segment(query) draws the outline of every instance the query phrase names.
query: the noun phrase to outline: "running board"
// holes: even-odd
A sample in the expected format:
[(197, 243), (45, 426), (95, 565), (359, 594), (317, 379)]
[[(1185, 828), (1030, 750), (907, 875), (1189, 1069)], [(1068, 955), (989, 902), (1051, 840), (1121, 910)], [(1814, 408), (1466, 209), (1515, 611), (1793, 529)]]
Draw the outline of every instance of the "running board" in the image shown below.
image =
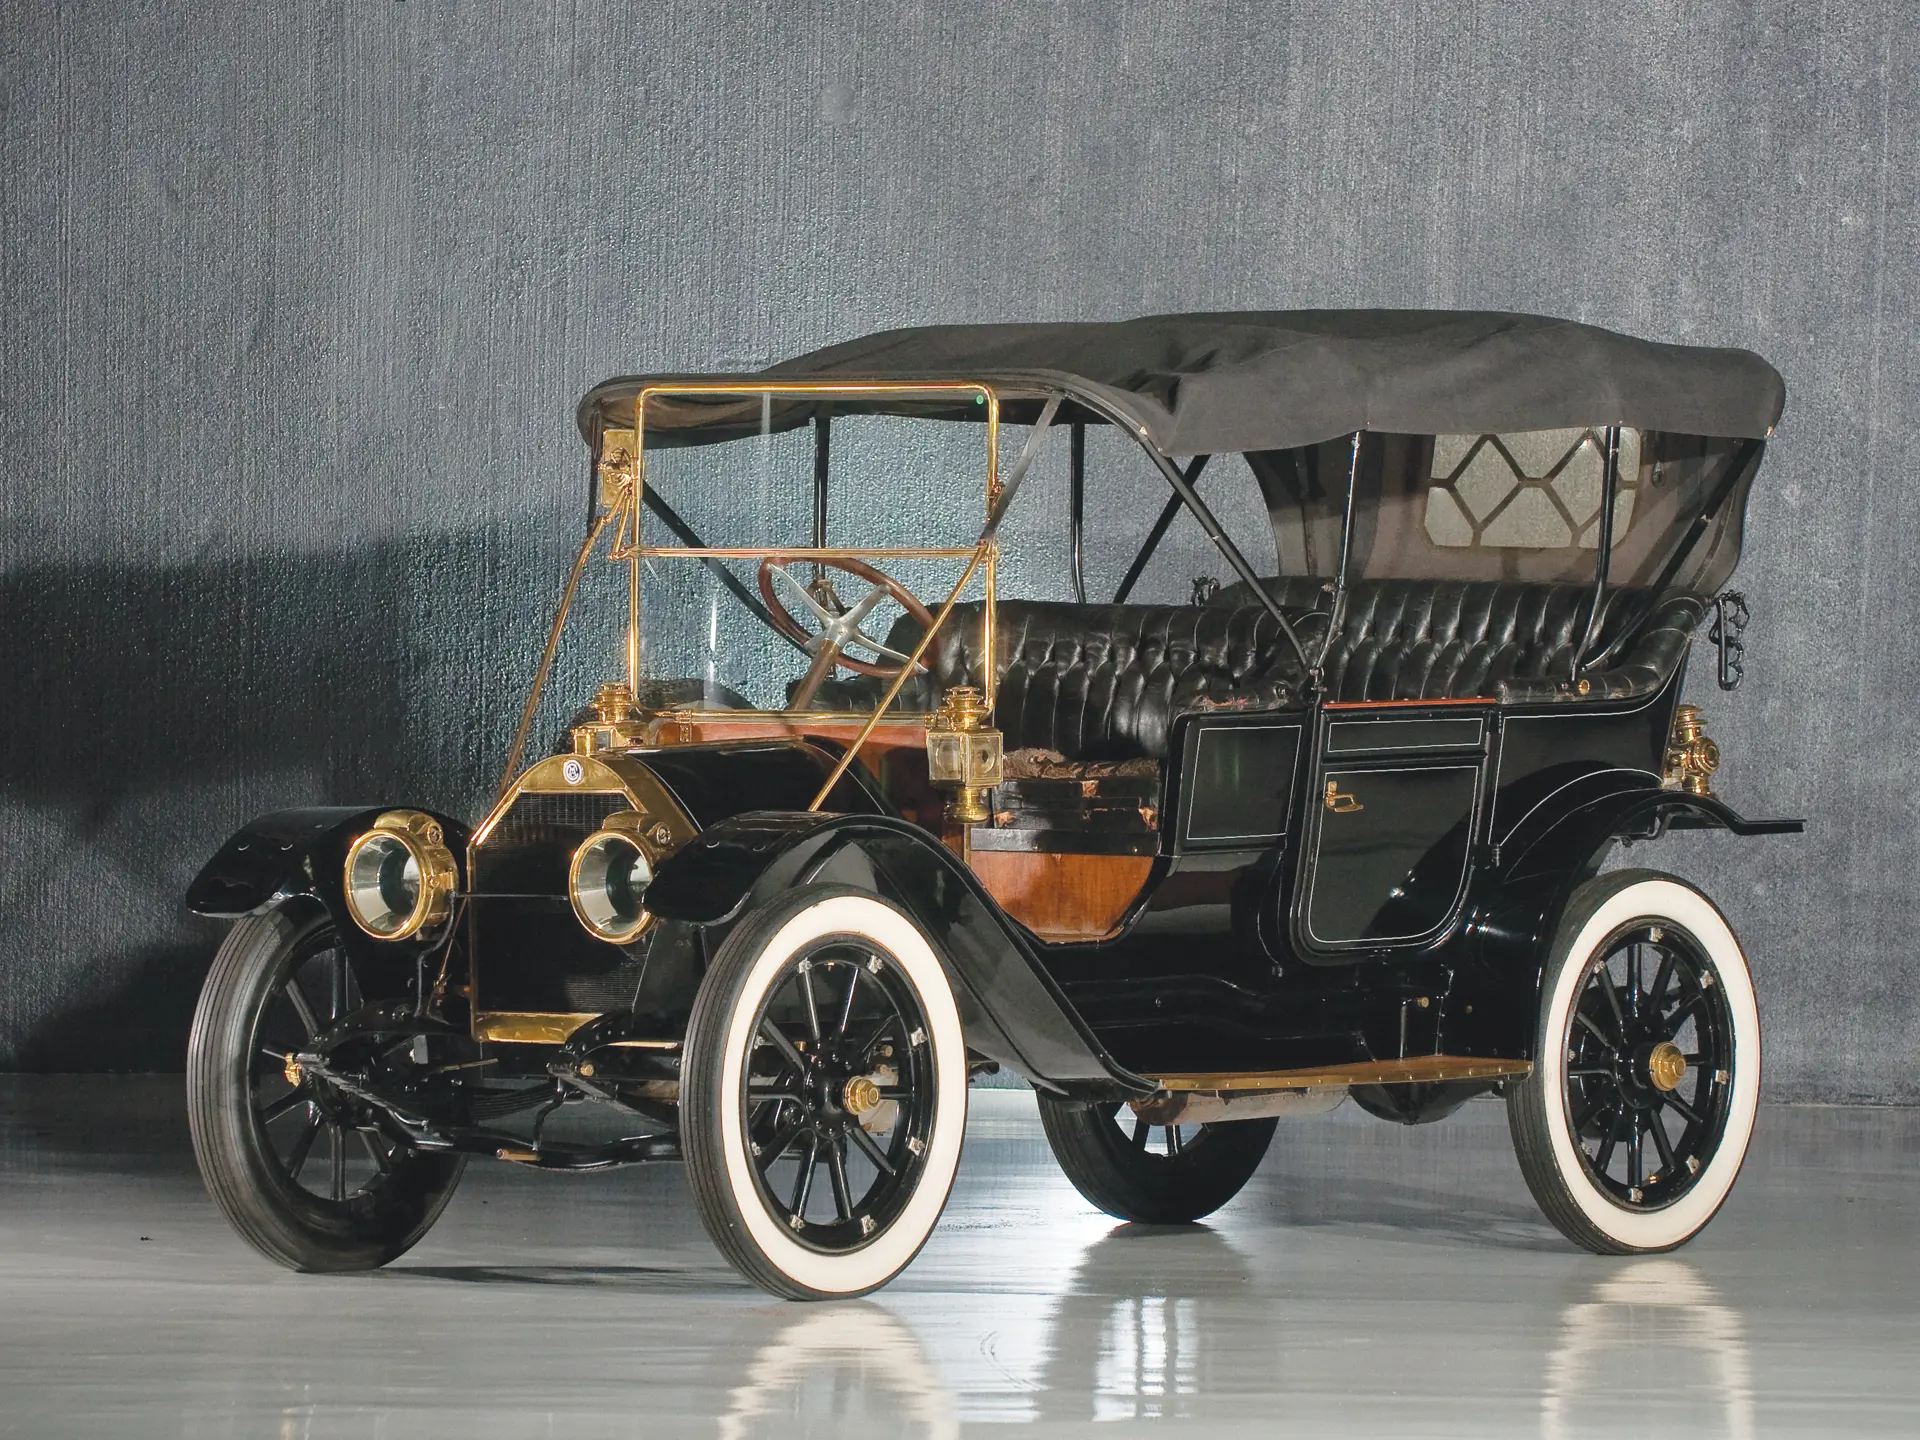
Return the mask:
[(1151, 1077), (1161, 1091), (1208, 1091), (1287, 1090), (1491, 1079), (1528, 1075), (1533, 1068), (1531, 1062), (1522, 1060), (1434, 1055), (1267, 1072), (1212, 1072)]

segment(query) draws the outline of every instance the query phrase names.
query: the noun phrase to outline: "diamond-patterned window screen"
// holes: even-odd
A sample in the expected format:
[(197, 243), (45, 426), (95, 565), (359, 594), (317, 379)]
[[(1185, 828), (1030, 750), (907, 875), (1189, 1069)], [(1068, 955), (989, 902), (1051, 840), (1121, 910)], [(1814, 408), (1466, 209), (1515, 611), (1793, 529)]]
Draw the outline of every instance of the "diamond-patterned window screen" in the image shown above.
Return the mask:
[[(1436, 436), (1424, 524), (1432, 544), (1450, 548), (1596, 549), (1598, 545), (1605, 459), (1605, 434), (1599, 429), (1579, 428), (1500, 434)], [(1616, 546), (1630, 525), (1639, 480), (1641, 436), (1637, 430), (1623, 428), (1620, 433), (1619, 486), (1613, 515)]]

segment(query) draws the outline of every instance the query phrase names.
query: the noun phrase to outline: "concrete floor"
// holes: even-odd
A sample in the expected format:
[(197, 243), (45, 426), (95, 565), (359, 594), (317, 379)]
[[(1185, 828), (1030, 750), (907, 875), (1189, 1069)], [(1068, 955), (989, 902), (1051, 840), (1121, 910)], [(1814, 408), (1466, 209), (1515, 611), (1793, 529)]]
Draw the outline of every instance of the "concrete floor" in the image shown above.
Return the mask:
[(677, 1166), (569, 1178), (476, 1163), (440, 1226), (396, 1267), (364, 1277), (322, 1278), (285, 1274), (242, 1247), (204, 1196), (191, 1162), (177, 1080), (0, 1076), (0, 1435), (538, 1437), (959, 1435), (1015, 1426), (1064, 1435), (1116, 1420), (1163, 1435), (1729, 1436), (1920, 1433), (1920, 1111), (1769, 1107), (1745, 1175), (1716, 1224), (1680, 1255), (1621, 1262), (1575, 1253), (1543, 1223), (1521, 1185), (1497, 1102), (1477, 1103), (1437, 1126), (1402, 1131), (1356, 1111), (1284, 1123), (1262, 1174), (1205, 1229), (1119, 1227), (1080, 1201), (1051, 1162), (1027, 1093), (977, 1090), (961, 1180), (940, 1230), (902, 1279), (870, 1301), (805, 1307), (774, 1301), (736, 1279), (701, 1233)]

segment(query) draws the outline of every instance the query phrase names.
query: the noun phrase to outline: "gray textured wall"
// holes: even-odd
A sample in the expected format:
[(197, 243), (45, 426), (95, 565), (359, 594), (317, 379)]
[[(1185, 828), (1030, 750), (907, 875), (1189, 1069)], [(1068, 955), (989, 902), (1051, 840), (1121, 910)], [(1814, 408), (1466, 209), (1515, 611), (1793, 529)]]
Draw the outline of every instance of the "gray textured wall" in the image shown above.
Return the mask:
[(1756, 596), (1751, 682), (1733, 699), (1704, 694), (1727, 755), (1724, 792), (1750, 811), (1811, 815), (1805, 840), (1669, 842), (1662, 859), (1709, 885), (1749, 942), (1771, 1027), (1770, 1085), (1776, 1095), (1920, 1099), (1911, 707), (1920, 487), (1914, 487), (1917, 25), (1906, 4), (1353, 2), (638, 5), (4, 3), (0, 558), (0, 1067), (174, 1067), (216, 929), (182, 914), (180, 890), (228, 828), (264, 807), (395, 794), (471, 809), (497, 762), (577, 520), (582, 464), (569, 410), (589, 382), (618, 369), (742, 366), (884, 325), (941, 319), (1101, 318), (1175, 308), (1365, 304), (1536, 308), (1664, 339), (1744, 343), (1782, 368), (1792, 399), (1755, 500), (1743, 584)]

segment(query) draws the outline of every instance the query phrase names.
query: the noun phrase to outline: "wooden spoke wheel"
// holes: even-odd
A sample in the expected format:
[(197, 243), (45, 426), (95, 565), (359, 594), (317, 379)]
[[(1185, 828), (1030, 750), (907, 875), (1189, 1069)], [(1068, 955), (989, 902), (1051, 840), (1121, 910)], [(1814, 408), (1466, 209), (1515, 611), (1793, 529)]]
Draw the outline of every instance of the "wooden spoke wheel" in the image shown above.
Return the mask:
[(1170, 1225), (1195, 1221), (1227, 1204), (1254, 1175), (1268, 1148), (1278, 1122), (1272, 1118), (1197, 1125), (1150, 1124), (1122, 1102), (1074, 1102), (1042, 1093), (1039, 1097), (1040, 1116), (1053, 1152), (1067, 1177), (1090, 1203), (1121, 1220)]
[(197, 1159), (209, 1192), (244, 1239), (277, 1263), (302, 1271), (360, 1270), (383, 1265), (417, 1243), (450, 1199), (464, 1164), (462, 1157), (422, 1153), (381, 1127), (371, 1109), (304, 1073), (292, 1059), (333, 1023), (363, 1003), (362, 978), (339, 942), (333, 921), (319, 904), (300, 898), (237, 922), (221, 948), (202, 993), (190, 1041), (187, 1083), (190, 1122)]
[(1509, 1118), (1523, 1172), (1547, 1216), (1575, 1242), (1604, 1254), (1671, 1250), (1699, 1231), (1723, 1203), (1740, 1168), (1751, 1135), (1759, 1084), (1759, 1030), (1752, 985), (1743, 954), (1723, 917), (1699, 891), (1671, 877), (1638, 870), (1603, 876), (1575, 893), (1548, 965), (1534, 1073), (1509, 1089)]
[(913, 1258), (936, 1222), (950, 1189), (965, 1123), (967, 1062), (958, 1016), (944, 973), (930, 946), (907, 916), (869, 893), (817, 885), (791, 894), (743, 919), (722, 945), (704, 981), (689, 1024), (680, 1118), (689, 1179), (708, 1231), (731, 1262), (756, 1284), (792, 1299), (856, 1295), (883, 1285)]

